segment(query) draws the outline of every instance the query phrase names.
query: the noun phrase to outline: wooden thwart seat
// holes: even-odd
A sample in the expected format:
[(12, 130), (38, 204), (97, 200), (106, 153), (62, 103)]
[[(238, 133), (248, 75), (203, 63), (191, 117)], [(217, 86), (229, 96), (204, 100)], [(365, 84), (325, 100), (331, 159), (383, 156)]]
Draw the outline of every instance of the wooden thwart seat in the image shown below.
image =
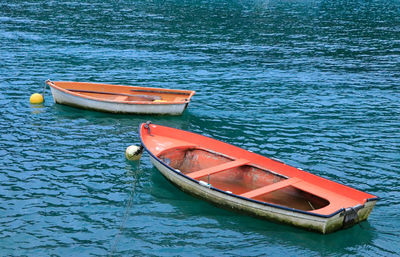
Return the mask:
[(186, 174), (188, 176), (194, 179), (197, 179), (206, 175), (210, 175), (227, 170), (233, 168), (241, 166), (249, 163), (249, 161), (245, 159), (239, 159), (232, 161), (215, 166), (197, 171)]
[(268, 193), (294, 184), (299, 182), (303, 180), (300, 179), (295, 177), (291, 177), (293, 178), (286, 179), (269, 185), (250, 191), (240, 195), (240, 196), (248, 198), (251, 198)]
[(128, 97), (129, 96), (117, 96), (112, 100), (117, 101), (127, 101)]

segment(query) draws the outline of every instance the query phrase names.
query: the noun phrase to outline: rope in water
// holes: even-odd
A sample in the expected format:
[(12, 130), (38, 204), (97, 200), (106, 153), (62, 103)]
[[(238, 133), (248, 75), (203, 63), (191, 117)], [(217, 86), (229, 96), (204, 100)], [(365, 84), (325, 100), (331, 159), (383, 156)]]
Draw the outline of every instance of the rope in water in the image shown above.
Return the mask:
[(115, 251), (121, 235), (124, 228), (127, 220), (129, 216), (131, 208), (132, 208), (134, 197), (136, 187), (141, 170), (139, 168), (135, 170), (134, 177), (134, 181), (133, 181), (131, 190), (129, 198), (127, 203), (125, 207), (125, 210), (124, 215), (122, 219), (121, 225), (120, 225), (118, 233), (115, 235), (114, 242), (112, 245), (109, 255), (110, 256), (112, 256)]
[(43, 99), (45, 95), (46, 85), (47, 87), (46, 81), (43, 88)]

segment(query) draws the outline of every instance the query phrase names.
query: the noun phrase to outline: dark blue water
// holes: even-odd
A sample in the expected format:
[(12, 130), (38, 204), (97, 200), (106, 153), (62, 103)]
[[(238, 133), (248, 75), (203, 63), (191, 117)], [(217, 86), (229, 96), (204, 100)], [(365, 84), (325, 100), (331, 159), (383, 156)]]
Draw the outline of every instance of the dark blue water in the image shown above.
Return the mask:
[[(0, 104), (1, 108), (0, 173), (0, 256), (7, 256), (144, 256), (283, 256), (394, 256), (400, 253), (400, 4), (398, 0), (349, 1), (334, 0), (296, 1), (241, 0), (91, 1), (20, 1), (2, 0), (0, 4)], [(127, 162), (124, 157), (126, 146), (138, 143), (137, 125), (148, 120), (160, 124), (197, 132), (288, 163), (324, 177), (376, 195), (381, 198), (366, 223), (329, 235), (322, 235), (229, 212), (184, 194), (166, 181), (150, 164), (148, 154), (143, 156), (139, 165)], [(30, 94), (43, 91), (44, 81), (49, 78), (55, 80), (83, 81), (197, 90), (192, 102), (182, 117), (103, 114), (55, 105), (48, 89), (45, 94), (45, 104), (31, 107), (29, 100)]]

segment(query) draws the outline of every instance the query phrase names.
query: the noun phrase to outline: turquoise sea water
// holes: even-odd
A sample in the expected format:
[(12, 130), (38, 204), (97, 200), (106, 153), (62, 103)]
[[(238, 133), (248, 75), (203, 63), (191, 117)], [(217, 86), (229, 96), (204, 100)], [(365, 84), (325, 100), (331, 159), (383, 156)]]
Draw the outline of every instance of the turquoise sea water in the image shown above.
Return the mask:
[[(394, 256), (400, 253), (400, 3), (396, 0), (349, 1), (335, 0), (297, 0), (279, 1), (245, 0), (86, 1), (21, 1), (1, 0), (0, 5), (0, 102), (1, 109), (0, 172), (0, 256), (288, 256)], [(144, 154), (139, 165), (127, 162), (124, 157), (126, 146), (139, 143), (137, 125), (148, 120), (157, 123), (203, 134), (285, 162), (324, 177), (376, 195), (381, 198), (367, 222), (330, 235), (322, 235), (229, 212), (184, 194), (166, 181), (150, 163), (148, 155)], [(45, 79), (54, 80), (83, 81), (197, 90), (192, 102), (182, 116), (144, 116), (104, 114), (55, 105), (48, 89), (45, 94), (45, 104), (31, 107), (28, 96), (36, 92), (42, 92)]]

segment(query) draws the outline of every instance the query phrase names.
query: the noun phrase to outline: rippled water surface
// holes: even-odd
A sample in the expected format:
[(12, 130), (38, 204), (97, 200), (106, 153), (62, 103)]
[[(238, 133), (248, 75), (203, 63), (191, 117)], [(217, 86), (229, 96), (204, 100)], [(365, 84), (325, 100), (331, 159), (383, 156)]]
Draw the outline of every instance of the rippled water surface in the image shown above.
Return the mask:
[[(0, 104), (1, 108), (0, 177), (0, 256), (102, 256), (106, 255), (209, 256), (312, 256), (373, 255), (388, 256), (400, 253), (400, 2), (396, 0), (349, 1), (335, 0), (287, 0), (280, 1), (244, 0), (86, 1), (19, 1), (1, 0), (0, 5)], [(144, 154), (139, 165), (127, 162), (124, 157), (126, 146), (138, 143), (137, 125), (148, 120), (160, 124), (197, 132), (288, 163), (324, 177), (376, 195), (381, 198), (368, 221), (349, 229), (325, 236), (286, 226), (256, 219), (220, 209), (185, 194), (167, 182), (150, 163), (148, 154)], [(182, 117), (115, 115), (81, 110), (54, 104), (47, 88), (43, 105), (33, 106), (28, 103), (31, 93), (43, 91), (44, 81), (49, 78), (55, 80), (83, 81), (197, 90), (192, 102)]]

